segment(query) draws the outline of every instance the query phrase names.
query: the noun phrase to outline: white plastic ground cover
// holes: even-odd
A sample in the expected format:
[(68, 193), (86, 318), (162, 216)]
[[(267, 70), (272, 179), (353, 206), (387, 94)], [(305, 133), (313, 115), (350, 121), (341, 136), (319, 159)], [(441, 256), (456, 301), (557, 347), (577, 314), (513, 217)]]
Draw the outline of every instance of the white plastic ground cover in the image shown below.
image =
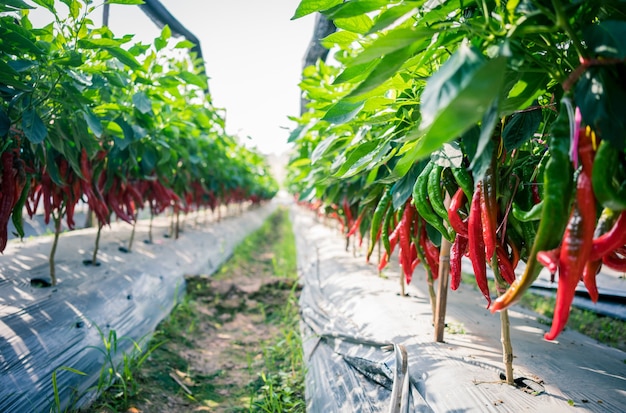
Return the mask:
[[(119, 252), (118, 247), (127, 245), (131, 226), (119, 222), (103, 230), (98, 257), (102, 264), (98, 267), (85, 267), (81, 260), (91, 258), (95, 237), (94, 228), (61, 234), (57, 255), (57, 287), (34, 288), (29, 281), (34, 277), (46, 278), (48, 274), (47, 258), (50, 250), (52, 235), (30, 239), (23, 242), (11, 241), (0, 259), (0, 413), (48, 412), (53, 405), (52, 373), (56, 371), (62, 411), (79, 397), (78, 406), (89, 402), (94, 393), (88, 390), (96, 383), (104, 361), (103, 341), (98, 328), (107, 339), (113, 330), (119, 339), (114, 363), (119, 363), (123, 353), (132, 350), (132, 340), (145, 344), (157, 325), (171, 310), (184, 293), (184, 274), (212, 274), (232, 253), (235, 246), (248, 234), (258, 228), (275, 208), (277, 203), (273, 202), (215, 222), (210, 213), (206, 216), (200, 212), (196, 226), (194, 216), (190, 215), (178, 240), (163, 238), (171, 222), (166, 218), (155, 218), (153, 232), (155, 243), (148, 245), (143, 242), (147, 237), (148, 221), (139, 221), (132, 254)], [(84, 376), (68, 371), (67, 367), (83, 372)]]
[[(292, 212), (297, 243), (299, 269), (304, 285), (301, 298), (302, 325), (306, 367), (307, 412), (465, 412), (622, 412), (626, 410), (626, 353), (600, 344), (578, 333), (567, 330), (560, 335), (557, 342), (547, 342), (542, 338), (549, 325), (539, 323), (536, 316), (516, 307), (509, 311), (513, 343), (515, 378), (527, 385), (526, 391), (501, 383), (502, 363), (499, 316), (486, 311), (486, 301), (474, 287), (466, 285), (448, 295), (447, 326), (443, 344), (434, 342), (431, 310), (424, 273), (419, 266), (408, 289), (409, 297), (400, 297), (398, 266), (384, 271), (385, 278), (379, 277), (375, 266), (366, 264), (362, 253), (355, 257), (344, 249), (345, 242), (336, 230), (320, 224), (309, 211), (295, 207)], [(395, 370), (392, 351), (384, 351), (385, 344), (403, 345), (407, 352), (409, 380), (408, 400), (402, 409), (393, 410), (391, 395)]]

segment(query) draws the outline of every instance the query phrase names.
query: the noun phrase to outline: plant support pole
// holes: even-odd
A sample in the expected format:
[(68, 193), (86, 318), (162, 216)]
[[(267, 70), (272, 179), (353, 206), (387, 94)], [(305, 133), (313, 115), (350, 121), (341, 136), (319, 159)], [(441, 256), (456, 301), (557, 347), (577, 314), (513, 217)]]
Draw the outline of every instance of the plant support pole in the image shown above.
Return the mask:
[[(439, 279), (435, 312), (434, 316), (435, 320), (435, 328), (434, 330), (436, 342), (443, 342), (444, 340), (445, 321), (447, 302), (447, 295), (449, 283), (450, 265), (450, 258), (451, 242), (444, 237), (442, 237), (439, 259), (439, 266), (438, 279)], [(450, 205), (450, 196), (446, 191), (444, 202), (444, 206), (448, 209)]]
[[(500, 311), (501, 329), (501, 341), (503, 353), (503, 360), (505, 371), (505, 379), (507, 384), (512, 385), (514, 384), (513, 370), (513, 352), (510, 331), (510, 322), (508, 314), (508, 310), (504, 310)], [(507, 284), (500, 273), (495, 253), (491, 261), (491, 265), (496, 283), (496, 287), (498, 295), (502, 295), (507, 288)]]
[(447, 295), (449, 283), (450, 263), (450, 254), (451, 244), (446, 238), (442, 237), (439, 260), (438, 284), (436, 305), (435, 318), (435, 342), (443, 342), (444, 340), (445, 319), (447, 302)]

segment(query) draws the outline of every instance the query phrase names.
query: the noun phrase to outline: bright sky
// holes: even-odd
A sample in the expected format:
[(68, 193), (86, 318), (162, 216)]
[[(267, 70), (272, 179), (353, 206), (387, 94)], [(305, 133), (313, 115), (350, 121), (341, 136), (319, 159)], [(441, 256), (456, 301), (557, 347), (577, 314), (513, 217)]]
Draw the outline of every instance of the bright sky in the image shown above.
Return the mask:
[[(244, 144), (257, 147), (261, 152), (279, 154), (288, 149), (287, 139), (290, 132), (284, 128), (293, 128), (294, 124), (286, 117), (299, 115), (300, 96), (298, 86), (301, 74), (303, 57), (313, 33), (314, 17), (310, 15), (294, 21), (290, 20), (299, 4), (299, 0), (161, 0), (162, 4), (190, 31), (199, 39), (205, 61), (211, 95), (215, 106), (225, 108), (227, 112), (226, 124), (228, 133), (239, 136)], [(109, 27), (118, 36), (129, 33), (136, 34), (135, 40), (150, 42), (160, 31), (137, 6), (111, 5)], [(92, 19), (96, 25), (101, 24), (102, 9), (98, 8)], [(57, 1), (59, 9), (66, 7)]]

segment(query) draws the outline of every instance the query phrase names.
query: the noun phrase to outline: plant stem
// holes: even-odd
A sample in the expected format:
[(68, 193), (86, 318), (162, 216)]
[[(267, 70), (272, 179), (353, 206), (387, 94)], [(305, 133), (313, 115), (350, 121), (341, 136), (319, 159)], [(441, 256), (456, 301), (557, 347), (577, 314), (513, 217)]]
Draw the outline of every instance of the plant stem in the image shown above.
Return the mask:
[(574, 47), (580, 59), (586, 57), (585, 51), (582, 49), (581, 42), (577, 35), (572, 28), (566, 15), (560, 0), (552, 0), (552, 3), (555, 10), (557, 20), (556, 22), (557, 26), (564, 30), (571, 40)]
[(91, 262), (92, 266), (96, 266), (97, 264), (97, 255), (99, 248), (99, 244), (100, 240), (101, 232), (103, 226), (100, 222), (98, 225), (98, 230), (97, 234), (93, 253)]
[(134, 219), (131, 233), (128, 246), (128, 250), (129, 254), (131, 252), (135, 234), (136, 230), (136, 227), (139, 213), (137, 212), (136, 211)]
[[(501, 339), (503, 354), (503, 360), (505, 371), (506, 383), (510, 385), (514, 385), (513, 368), (513, 351), (510, 332), (510, 322), (507, 309), (500, 311), (501, 329)], [(507, 290), (507, 285), (500, 273), (497, 261), (497, 257), (495, 253), (491, 260), (491, 266), (496, 282), (496, 288), (499, 296)]]
[(148, 233), (149, 239), (149, 243), (152, 244), (153, 242), (153, 236), (152, 232), (153, 224), (154, 212), (151, 207), (150, 211), (149, 230), (149, 235)]
[(58, 243), (59, 236), (61, 231), (61, 213), (55, 214), (53, 211), (52, 213), (55, 229), (54, 238), (49, 258), (49, 263), (51, 282), (51, 286), (56, 286), (57, 283), (55, 265), (55, 256)]
[(178, 209), (175, 214), (175, 219), (176, 217), (175, 224), (175, 229), (174, 238), (177, 239), (179, 238), (180, 226), (180, 212)]

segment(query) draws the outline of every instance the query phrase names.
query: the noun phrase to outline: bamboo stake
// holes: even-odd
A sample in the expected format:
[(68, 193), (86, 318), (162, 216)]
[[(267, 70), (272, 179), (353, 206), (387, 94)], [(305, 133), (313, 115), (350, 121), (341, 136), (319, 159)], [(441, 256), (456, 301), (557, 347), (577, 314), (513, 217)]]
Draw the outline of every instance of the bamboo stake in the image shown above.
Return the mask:
[(442, 237), (439, 260), (438, 286), (435, 315), (435, 342), (444, 342), (444, 337), (445, 321), (447, 302), (447, 295), (449, 282), (450, 264), (450, 255), (451, 243), (446, 239)]
[[(444, 342), (445, 319), (447, 306), (447, 295), (449, 283), (451, 242), (444, 237), (442, 237), (440, 249), (438, 280), (439, 278), (436, 307), (434, 315), (435, 323), (435, 342)], [(445, 192), (444, 205), (447, 210), (450, 204), (451, 198), (447, 191)], [(444, 226), (448, 227), (444, 222)]]

